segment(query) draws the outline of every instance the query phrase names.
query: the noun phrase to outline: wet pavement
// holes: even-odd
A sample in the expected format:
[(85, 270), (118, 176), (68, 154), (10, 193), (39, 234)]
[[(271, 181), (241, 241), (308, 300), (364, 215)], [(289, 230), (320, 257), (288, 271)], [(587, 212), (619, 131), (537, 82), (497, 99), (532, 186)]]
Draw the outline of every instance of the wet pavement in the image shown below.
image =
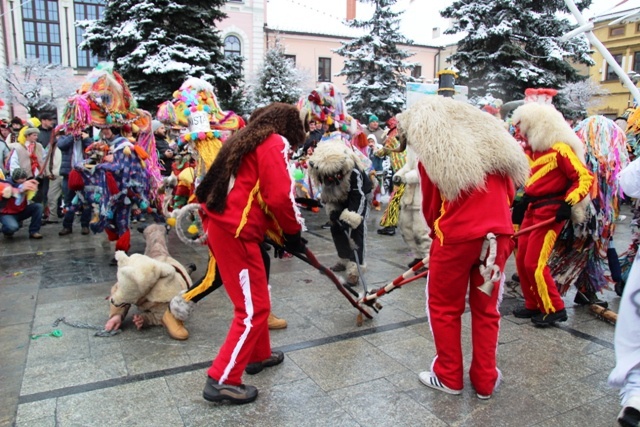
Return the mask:
[[(356, 326), (356, 312), (328, 279), (298, 259), (272, 260), (272, 311), (289, 322), (289, 328), (271, 333), (273, 347), (285, 351), (285, 363), (254, 376), (245, 376), (245, 381), (260, 388), (258, 399), (253, 404), (238, 406), (211, 404), (201, 398), (207, 369), (225, 336), (233, 311), (223, 288), (199, 303), (187, 325), (191, 336), (185, 343), (171, 340), (160, 326), (137, 331), (129, 318), (122, 333), (112, 337), (96, 337), (93, 330), (51, 324), (62, 316), (69, 322), (100, 326), (107, 320), (109, 290), (115, 280), (116, 268), (108, 265), (114, 250), (103, 235), (82, 236), (78, 226), (70, 236), (59, 237), (60, 224), (42, 227), (43, 241), (28, 240), (26, 230), (20, 230), (11, 241), (0, 242), (0, 425), (37, 426), (181, 426), (239, 425), (250, 426), (450, 426), (613, 426), (619, 409), (617, 391), (606, 386), (606, 378), (614, 364), (614, 327), (591, 314), (586, 307), (573, 305), (574, 290), (565, 297), (570, 320), (558, 327), (538, 330), (529, 321), (514, 318), (510, 313), (518, 301), (508, 288), (503, 300), (498, 359), (505, 381), (489, 401), (477, 400), (467, 376), (462, 396), (451, 396), (427, 388), (418, 381), (418, 373), (428, 369), (435, 350), (425, 315), (424, 280), (417, 281), (381, 298), (382, 311), (361, 327)], [(367, 278), (371, 285), (383, 286), (399, 275), (414, 257), (399, 236), (381, 236), (375, 233), (381, 212), (374, 212), (369, 220)], [(309, 245), (324, 265), (332, 265), (336, 259), (329, 231), (320, 227), (326, 220), (325, 214), (306, 213)], [(207, 249), (185, 245), (172, 233), (169, 237), (171, 254), (184, 264), (196, 263), (195, 277), (205, 273)], [(618, 226), (616, 246), (623, 251), (630, 241), (630, 211), (625, 207), (626, 218)], [(469, 312), (463, 316), (463, 346), (467, 370), (471, 359)], [(144, 252), (142, 234), (132, 233), (132, 252)], [(602, 295), (616, 311), (619, 299), (612, 290)], [(506, 271), (508, 278), (516, 271), (511, 257)], [(62, 331), (62, 337), (47, 336), (54, 328)], [(38, 339), (29, 339), (32, 334), (46, 334)]]

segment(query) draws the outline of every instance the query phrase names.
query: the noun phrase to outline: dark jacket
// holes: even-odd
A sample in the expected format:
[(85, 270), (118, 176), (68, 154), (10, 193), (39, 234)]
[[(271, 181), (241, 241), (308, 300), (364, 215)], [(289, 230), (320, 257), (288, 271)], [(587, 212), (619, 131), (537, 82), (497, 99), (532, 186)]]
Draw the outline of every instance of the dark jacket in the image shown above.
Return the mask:
[[(82, 137), (75, 137), (72, 135), (64, 135), (59, 138), (57, 142), (57, 147), (61, 150), (62, 156), (60, 168), (60, 176), (68, 176), (73, 167), (72, 162), (74, 155), (74, 150), (76, 153), (76, 157), (84, 155), (84, 151), (92, 142), (91, 138), (80, 139)], [(80, 159), (74, 159), (76, 163), (80, 162), (84, 157)], [(76, 150), (73, 149), (75, 145)]]
[(164, 169), (161, 173), (163, 176), (167, 176), (171, 175), (172, 170), (172, 166), (174, 159), (166, 157), (165, 154), (166, 150), (171, 150), (169, 143), (163, 137), (156, 136), (156, 149), (158, 153), (158, 158)]
[(50, 142), (51, 136), (53, 132), (53, 128), (49, 129), (45, 129), (42, 127), (37, 128), (39, 129), (40, 133), (39, 133), (37, 141), (41, 144), (43, 148), (47, 148)]
[(322, 139), (323, 133), (322, 129), (317, 129), (311, 132), (310, 132), (306, 140), (305, 141), (303, 149), (303, 155), (306, 155), (308, 148), (312, 147), (315, 148), (318, 142)]

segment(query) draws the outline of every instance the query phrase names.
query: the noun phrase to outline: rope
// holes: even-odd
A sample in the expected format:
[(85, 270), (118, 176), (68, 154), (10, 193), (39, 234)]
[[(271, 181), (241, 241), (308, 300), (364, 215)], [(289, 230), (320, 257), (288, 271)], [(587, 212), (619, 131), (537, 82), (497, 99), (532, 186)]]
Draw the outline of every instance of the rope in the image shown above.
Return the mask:
[(52, 323), (52, 327), (57, 327), (61, 323), (74, 328), (95, 330), (99, 331), (95, 333), (94, 336), (99, 337), (110, 337), (119, 334), (123, 330), (119, 329), (111, 331), (106, 331), (102, 326), (97, 326), (82, 322), (75, 322), (67, 321), (65, 317), (60, 317)]

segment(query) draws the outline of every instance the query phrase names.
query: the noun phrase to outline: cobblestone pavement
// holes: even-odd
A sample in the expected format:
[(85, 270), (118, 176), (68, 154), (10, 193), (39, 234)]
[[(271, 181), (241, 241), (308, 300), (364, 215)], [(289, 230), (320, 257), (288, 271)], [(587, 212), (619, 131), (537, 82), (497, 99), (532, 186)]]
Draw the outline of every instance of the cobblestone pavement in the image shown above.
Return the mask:
[[(499, 366), (505, 377), (500, 389), (489, 401), (478, 401), (467, 378), (462, 396), (451, 396), (428, 389), (419, 382), (417, 373), (428, 369), (435, 350), (425, 315), (424, 280), (409, 285), (380, 299), (385, 308), (372, 320), (357, 328), (356, 311), (326, 278), (296, 258), (272, 261), (273, 313), (289, 321), (288, 329), (271, 332), (273, 347), (285, 351), (285, 363), (244, 380), (261, 391), (256, 403), (240, 406), (209, 404), (201, 398), (206, 370), (225, 336), (233, 310), (222, 288), (200, 302), (187, 326), (192, 337), (186, 342), (171, 341), (160, 326), (136, 331), (129, 319), (122, 334), (106, 338), (94, 337), (94, 331), (59, 325), (63, 336), (30, 339), (31, 334), (48, 334), (56, 318), (102, 326), (107, 319), (109, 290), (115, 279), (116, 268), (108, 265), (113, 250), (103, 236), (82, 236), (77, 226), (71, 236), (59, 237), (60, 224), (43, 227), (44, 240), (28, 240), (26, 230), (20, 230), (13, 240), (0, 242), (0, 425), (37, 426), (182, 426), (242, 425), (247, 426), (447, 426), (612, 426), (619, 408), (617, 392), (606, 385), (606, 377), (614, 365), (613, 326), (593, 316), (586, 307), (573, 305), (573, 290), (565, 298), (570, 321), (553, 328), (539, 329), (509, 314), (518, 300), (507, 288), (501, 309), (503, 316), (498, 353)], [(399, 236), (381, 236), (375, 233), (381, 212), (374, 212), (368, 222), (369, 233), (366, 276), (371, 285), (384, 285), (404, 271), (413, 257)], [(309, 248), (327, 265), (334, 264), (335, 256), (329, 232), (321, 228), (326, 214), (307, 214)], [(201, 275), (206, 267), (206, 248), (183, 245), (172, 232), (169, 249), (183, 264), (195, 262)], [(619, 223), (616, 245), (623, 251), (630, 241), (630, 211), (623, 209), (627, 218)], [(470, 361), (470, 315), (464, 314), (463, 341), (466, 368)], [(132, 241), (132, 252), (144, 252), (144, 240), (136, 231)], [(616, 311), (619, 299), (612, 290), (602, 295)], [(511, 257), (506, 273), (509, 278), (516, 271)]]

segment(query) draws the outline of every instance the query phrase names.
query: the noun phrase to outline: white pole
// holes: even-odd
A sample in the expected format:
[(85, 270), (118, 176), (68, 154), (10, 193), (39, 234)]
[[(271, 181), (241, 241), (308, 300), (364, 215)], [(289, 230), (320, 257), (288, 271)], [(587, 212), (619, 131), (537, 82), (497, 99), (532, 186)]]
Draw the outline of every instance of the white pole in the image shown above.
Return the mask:
[[(589, 40), (607, 62), (609, 66), (618, 76), (623, 83), (630, 91), (636, 103), (640, 103), (640, 92), (638, 89), (629, 77), (615, 60), (608, 50), (597, 38), (592, 31), (586, 31), (585, 34)], [(578, 25), (582, 27), (588, 24), (576, 6), (573, 0), (565, 0), (565, 3), (578, 22)]]

